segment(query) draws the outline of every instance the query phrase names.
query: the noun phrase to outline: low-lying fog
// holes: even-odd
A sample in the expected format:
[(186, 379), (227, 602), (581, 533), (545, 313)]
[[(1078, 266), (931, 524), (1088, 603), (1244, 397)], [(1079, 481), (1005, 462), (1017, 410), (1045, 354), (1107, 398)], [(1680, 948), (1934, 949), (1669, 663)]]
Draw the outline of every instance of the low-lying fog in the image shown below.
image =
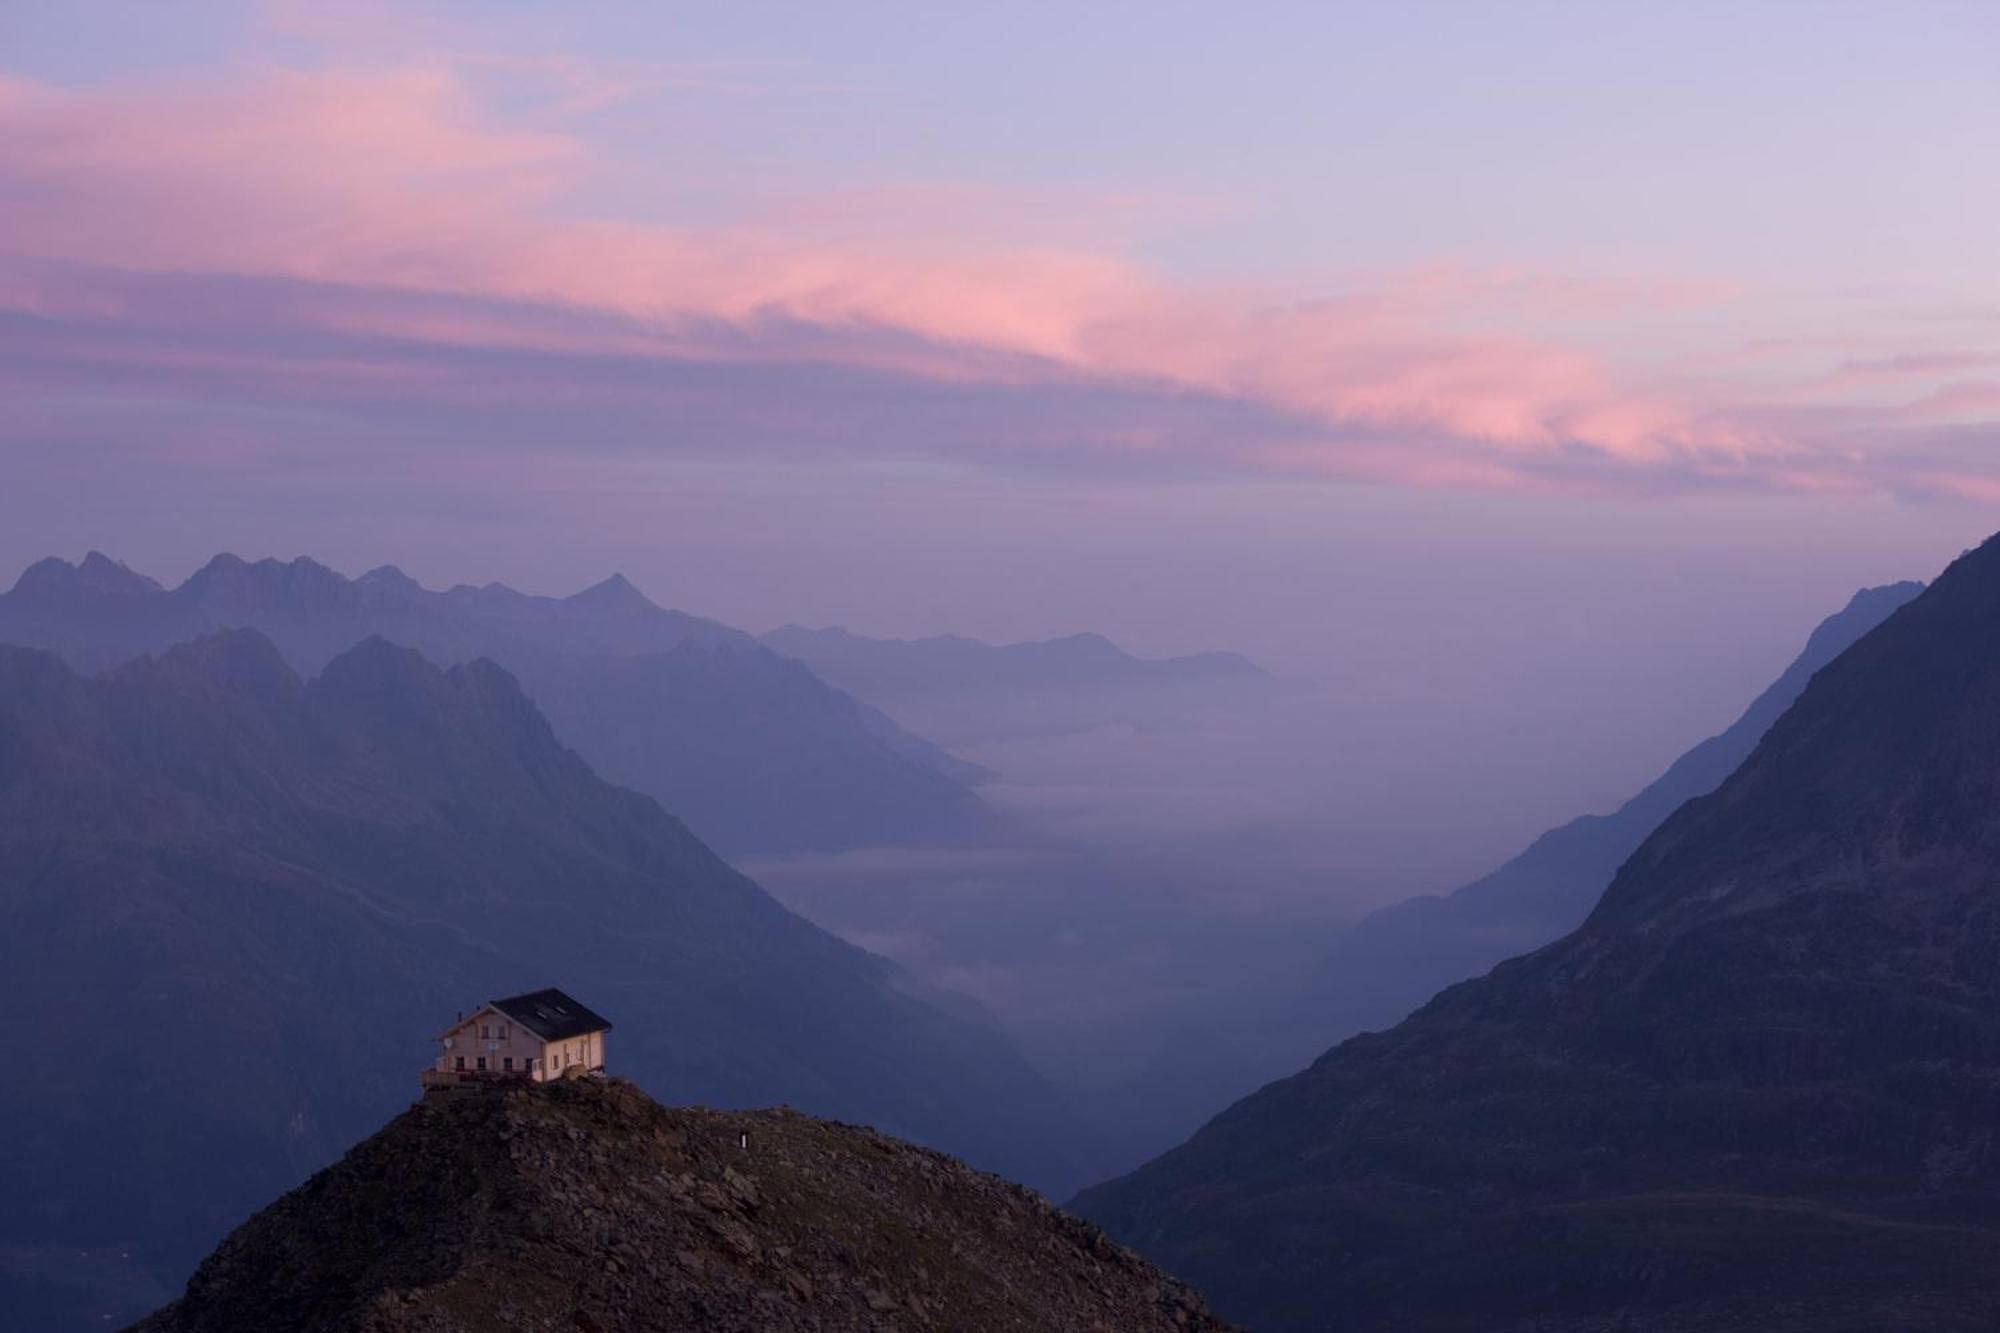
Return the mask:
[(1501, 709), (1476, 690), (1445, 698), (1418, 688), (1367, 695), (1294, 679), (1224, 700), (1124, 701), (1119, 720), (1089, 729), (1031, 733), (1001, 700), (932, 701), (898, 711), (898, 719), (1000, 775), (982, 790), (994, 813), (981, 830), (955, 844), (752, 861), (742, 867), (801, 913), (902, 965), (924, 984), (971, 998), (990, 1012), (1046, 1072), (1129, 1127), (1145, 1101), (1159, 1117), (1160, 1147), (1235, 1096), (1312, 1055), (1286, 1004), (1342, 925), (1368, 909), (1422, 892), (1446, 891), (1496, 866), (1549, 826), (1620, 803), (1692, 742), (1728, 723), (1797, 645), (1716, 682), (1708, 718), (1644, 743), (1618, 727), (1579, 728), (1615, 700), (1566, 695)]

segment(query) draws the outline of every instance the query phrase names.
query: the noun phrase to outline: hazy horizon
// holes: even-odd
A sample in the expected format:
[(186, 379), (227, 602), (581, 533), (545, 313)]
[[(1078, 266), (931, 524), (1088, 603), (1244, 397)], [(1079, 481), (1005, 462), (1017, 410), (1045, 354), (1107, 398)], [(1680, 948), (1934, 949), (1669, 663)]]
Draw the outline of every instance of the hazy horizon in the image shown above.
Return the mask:
[(1790, 3), (1672, 13), (1574, 3), (1270, 5), (1240, 23), (1195, 9), (673, 7), (603, 0), (561, 13), (450, 0), (199, 0), (167, 11), (110, 1), (0, 13), (0, 458), (0, 568), (94, 546), (169, 580), (215, 553), (311, 555), (353, 574), (385, 561), (434, 586), (493, 580), (559, 594), (621, 569), (659, 602), (759, 632), (789, 622), (903, 637), (952, 632), (998, 643), (1095, 630), (1146, 656), (1228, 648), (1316, 686), (1430, 767), (1509, 807), (1482, 849), (1615, 800), (1738, 707), (1856, 587), (1930, 575), (1993, 527), (2000, 494), (2000, 282), (1988, 261), (2000, 186), (1977, 168), (2000, 110), (2000, 26), (1985, 5), (1936, 0), (1893, 17), (1870, 5)]
[[(300, 541), (177, 543), (154, 560), (109, 536), (36, 549), (18, 528), (0, 537), (0, 584), (37, 559), (99, 550), (172, 587), (224, 549), (247, 559), (311, 557), (350, 578), (391, 563), (429, 588), (498, 582), (538, 595), (565, 596), (621, 571), (655, 602), (760, 634), (789, 622), (903, 639), (951, 632), (995, 644), (1095, 631), (1142, 656), (1236, 650), (1279, 676), (1294, 697), (1285, 713), (1209, 718), (1173, 737), (1025, 738), (968, 752), (1018, 783), (1011, 797), (1081, 818), (1135, 819), (1147, 807), (1185, 821), (1189, 793), (1237, 782), (1265, 820), (1327, 823), (1317, 888), (1288, 881), (1285, 897), (1331, 896), (1335, 914), (1417, 893), (1447, 890), (1489, 867), (1553, 824), (1616, 807), (1690, 745), (1725, 726), (1795, 656), (1811, 629), (1862, 587), (1928, 577), (1983, 534), (1974, 513), (1901, 531), (1901, 540), (1756, 551), (1760, 563), (1745, 568), (1731, 547), (1666, 554), (1655, 546), (1683, 515), (1655, 502), (1656, 526), (1627, 525), (1620, 546), (1599, 526), (1582, 535), (1523, 532), (1514, 544), (1429, 544), (1380, 569), (1330, 561), (1321, 581), (1271, 579), (1260, 611), (1282, 593), (1293, 628), (1254, 634), (1252, 613), (1222, 592), (1172, 592), (1205, 612), (1167, 626), (1066, 582), (1072, 612), (1051, 608), (939, 609), (946, 623), (927, 622), (923, 605), (872, 614), (831, 588), (822, 614), (805, 598), (775, 606), (701, 593), (700, 579), (639, 546), (543, 566), (537, 554), (502, 548), (441, 558), (368, 550), (353, 536), (315, 550)], [(1353, 786), (1343, 788), (1339, 772), (1357, 753), (1366, 762)], [(805, 562), (800, 575), (827, 581), (824, 563)], [(1580, 544), (1602, 537), (1586, 563), (1572, 559)]]

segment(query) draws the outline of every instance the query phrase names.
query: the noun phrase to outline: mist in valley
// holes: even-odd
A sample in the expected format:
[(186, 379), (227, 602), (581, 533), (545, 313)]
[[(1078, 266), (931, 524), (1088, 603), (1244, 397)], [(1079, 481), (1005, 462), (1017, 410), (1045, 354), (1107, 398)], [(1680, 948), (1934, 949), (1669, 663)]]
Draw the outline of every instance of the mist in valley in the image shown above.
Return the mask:
[(1713, 724), (1655, 740), (1648, 773), (1626, 778), (1627, 763), (1591, 766), (1591, 747), (1576, 743), (1575, 711), (1550, 700), (1546, 720), (1518, 708), (1477, 715), (1466, 701), (1269, 675), (1225, 688), (1079, 692), (1031, 703), (1000, 692), (945, 693), (893, 708), (899, 721), (993, 772), (978, 789), (986, 811), (963, 838), (741, 861), (744, 870), (809, 919), (900, 964), (924, 984), (975, 1002), (1092, 1117), (1118, 1130), (1131, 1164), (1170, 1145), (1235, 1097), (1312, 1059), (1333, 1030), (1314, 1013), (1310, 987), (1340, 934), (1371, 910), (1418, 895), (1449, 891), (1494, 869), (1555, 824), (1616, 808), (1685, 748), (1727, 725), (1767, 680), (1718, 680)]

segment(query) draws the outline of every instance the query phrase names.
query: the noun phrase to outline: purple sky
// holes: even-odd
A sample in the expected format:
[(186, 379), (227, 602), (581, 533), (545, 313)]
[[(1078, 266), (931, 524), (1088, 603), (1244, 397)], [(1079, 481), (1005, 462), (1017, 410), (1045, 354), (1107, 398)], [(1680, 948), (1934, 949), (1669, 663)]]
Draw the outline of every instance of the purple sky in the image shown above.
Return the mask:
[(1234, 646), (1397, 719), (1430, 761), (1476, 738), (1480, 782), (1535, 763), (1541, 807), (1616, 796), (1738, 705), (1856, 585), (1929, 573), (2000, 523), (2000, 277), (1990, 239), (2000, 208), (2000, 18), (1988, 3), (1001, 5), (130, 3), (0, 8), (0, 565), (97, 546), (170, 579), (216, 550), (320, 557), (353, 572), (390, 560), (430, 583), (494, 579), (561, 592), (621, 568), (661, 600), (758, 629), (788, 620), (1005, 639), (1098, 628), (1146, 652)]

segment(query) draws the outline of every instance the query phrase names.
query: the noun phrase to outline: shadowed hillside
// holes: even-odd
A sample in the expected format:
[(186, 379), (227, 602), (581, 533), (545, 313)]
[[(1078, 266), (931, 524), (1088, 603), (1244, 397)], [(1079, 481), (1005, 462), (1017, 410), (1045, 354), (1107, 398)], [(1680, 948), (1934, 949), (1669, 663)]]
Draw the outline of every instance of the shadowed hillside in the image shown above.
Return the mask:
[(1473, 1330), (1980, 1329), (2000, 1316), (2000, 887), (2000, 538), (1974, 551), (1818, 674), (1733, 777), (1671, 816), (1625, 864), (1589, 919), (1570, 937), (1445, 992), (1391, 1032), (1357, 1037), (1231, 1108), (1184, 1145), (1130, 1176), (1085, 1193), (1078, 1205), (1116, 1234), (1208, 1289), (1220, 1308), (1262, 1330), (1431, 1328)]

